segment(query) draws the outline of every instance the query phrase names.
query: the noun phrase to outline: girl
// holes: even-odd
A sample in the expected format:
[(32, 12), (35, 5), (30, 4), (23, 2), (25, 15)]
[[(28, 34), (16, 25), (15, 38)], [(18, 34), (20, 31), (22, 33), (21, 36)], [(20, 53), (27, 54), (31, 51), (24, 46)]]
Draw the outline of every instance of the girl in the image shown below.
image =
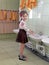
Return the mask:
[(26, 60), (26, 56), (23, 55), (24, 47), (25, 47), (25, 43), (29, 42), (28, 41), (26, 32), (30, 30), (28, 29), (27, 29), (26, 25), (26, 21), (28, 17), (28, 13), (25, 11), (21, 11), (20, 14), (21, 20), (19, 26), (19, 31), (16, 41), (22, 43), (20, 45), (20, 49), (19, 60), (27, 61)]

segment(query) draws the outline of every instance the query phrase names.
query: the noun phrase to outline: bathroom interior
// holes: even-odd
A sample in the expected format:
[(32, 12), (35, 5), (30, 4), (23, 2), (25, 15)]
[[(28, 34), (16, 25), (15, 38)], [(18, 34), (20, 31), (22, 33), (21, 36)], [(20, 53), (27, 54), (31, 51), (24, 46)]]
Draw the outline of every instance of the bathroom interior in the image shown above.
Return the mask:
[[(28, 38), (29, 42), (27, 43), (26, 44), (26, 49), (27, 49), (33, 53), (35, 55), (41, 59), (44, 60), (45, 64), (44, 63), (42, 64), (41, 62), (41, 65), (49, 65), (49, 10), (48, 12), (49, 8), (49, 0), (32, 0), (30, 1), (35, 1), (36, 5), (32, 5), (34, 6), (27, 8), (29, 7), (23, 9), (27, 11), (29, 16), (28, 17), (27, 24), (26, 22), (28, 29), (30, 29), (36, 33), (34, 34), (29, 34), (28, 32)], [(5, 46), (7, 49), (8, 48), (9, 50), (10, 46), (8, 44), (9, 47), (9, 48), (7, 47), (6, 47), (7, 45), (6, 43), (6, 45), (3, 44), (5, 43), (7, 42), (8, 43), (12, 44), (13, 42), (13, 45), (14, 45), (13, 47), (13, 49), (11, 45), (12, 50), (15, 49), (14, 46), (15, 46), (16, 47), (16, 45), (15, 45), (14, 44), (15, 44), (16, 44), (15, 39), (16, 39), (18, 31), (19, 31), (19, 20), (20, 16), (19, 18), (19, 12), (22, 10), (20, 8), (22, 7), (20, 5), (21, 3), (23, 7), (23, 4), (21, 2), (21, 1), (26, 2), (26, 0), (11, 0), (13, 1), (7, 0), (2, 1), (4, 0), (0, 0), (0, 48), (1, 46), (0, 50), (1, 48), (3, 51), (4, 47)], [(11, 60), (10, 64), (7, 60), (8, 64), (6, 64), (6, 60), (5, 62), (5, 64), (3, 60), (3, 62), (4, 64), (2, 64), (1, 60), (0, 63), (2, 65), (14, 65), (12, 64), (16, 65), (19, 65), (19, 62), (20, 64), (21, 65), (23, 65), (23, 61), (22, 63), (20, 62), (18, 60), (17, 64), (16, 63), (16, 59), (11, 56), (12, 57), (12, 61), (10, 58), (9, 62)], [(33, 64), (31, 61), (30, 63), (31, 63), (34, 65), (34, 64), (35, 62), (35, 64), (35, 65), (39, 65), (37, 61), (36, 64), (35, 61)], [(28, 3), (30, 0), (27, 0)], [(29, 62), (27, 61), (29, 65), (30, 65)], [(26, 64), (27, 65), (27, 63), (24, 63), (24, 65)], [(2, 44), (4, 45), (4, 46), (3, 47)], [(14, 62), (13, 60), (14, 58)], [(3, 43), (2, 42), (3, 40)], [(7, 53), (7, 50), (6, 51)], [(10, 54), (9, 55), (10, 57)]]
[[(48, 0), (46, 1), (42, 0), (38, 0), (37, 4), (38, 3), (36, 6), (36, 7), (33, 8), (33, 6), (31, 10), (29, 9), (30, 10), (26, 9), (28, 12), (29, 13), (28, 22), (26, 23), (28, 28), (35, 32), (34, 34), (29, 34), (28, 32), (28, 37), (29, 41), (30, 42), (26, 43), (26, 46), (32, 50), (33, 51), (35, 51), (33, 52), (39, 56), (41, 56), (41, 58), (46, 59), (44, 60), (49, 61), (49, 24), (48, 15), (49, 17), (48, 10), (48, 3), (49, 1)], [(15, 34), (17, 32), (18, 34), (18, 30), (14, 30)]]

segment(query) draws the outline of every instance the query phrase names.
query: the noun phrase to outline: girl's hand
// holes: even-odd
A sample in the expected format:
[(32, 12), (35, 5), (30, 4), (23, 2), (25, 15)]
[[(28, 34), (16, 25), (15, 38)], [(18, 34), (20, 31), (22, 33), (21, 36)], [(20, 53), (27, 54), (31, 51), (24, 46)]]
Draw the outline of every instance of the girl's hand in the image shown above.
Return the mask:
[(31, 34), (36, 34), (31, 30), (29, 30), (30, 35)]

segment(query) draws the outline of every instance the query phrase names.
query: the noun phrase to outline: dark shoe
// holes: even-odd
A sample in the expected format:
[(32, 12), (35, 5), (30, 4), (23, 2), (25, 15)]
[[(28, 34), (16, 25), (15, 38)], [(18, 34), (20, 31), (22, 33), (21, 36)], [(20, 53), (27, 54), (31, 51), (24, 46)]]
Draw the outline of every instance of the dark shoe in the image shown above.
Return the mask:
[[(22, 57), (25, 58), (27, 57), (23, 55)], [(20, 57), (20, 55), (17, 56)]]
[(19, 60), (26, 61), (26, 59), (22, 57), (21, 59), (19, 56)]

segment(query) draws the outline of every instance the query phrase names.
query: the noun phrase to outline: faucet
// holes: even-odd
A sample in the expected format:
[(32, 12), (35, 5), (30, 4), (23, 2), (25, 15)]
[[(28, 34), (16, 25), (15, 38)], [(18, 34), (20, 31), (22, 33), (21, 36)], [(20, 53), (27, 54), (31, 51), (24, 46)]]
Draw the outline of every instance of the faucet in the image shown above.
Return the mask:
[(43, 33), (41, 32), (39, 32), (39, 35), (43, 35)]

